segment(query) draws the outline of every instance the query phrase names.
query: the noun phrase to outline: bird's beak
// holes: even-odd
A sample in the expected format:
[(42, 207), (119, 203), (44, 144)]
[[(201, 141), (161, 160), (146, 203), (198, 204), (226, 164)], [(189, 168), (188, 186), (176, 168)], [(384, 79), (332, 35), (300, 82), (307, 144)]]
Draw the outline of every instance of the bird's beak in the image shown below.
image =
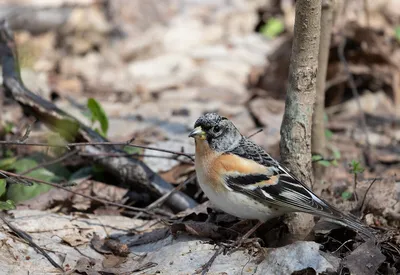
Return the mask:
[(195, 137), (193, 138), (199, 137), (201, 139), (205, 139), (206, 137), (206, 133), (202, 130), (201, 126), (195, 128), (190, 132), (189, 137)]

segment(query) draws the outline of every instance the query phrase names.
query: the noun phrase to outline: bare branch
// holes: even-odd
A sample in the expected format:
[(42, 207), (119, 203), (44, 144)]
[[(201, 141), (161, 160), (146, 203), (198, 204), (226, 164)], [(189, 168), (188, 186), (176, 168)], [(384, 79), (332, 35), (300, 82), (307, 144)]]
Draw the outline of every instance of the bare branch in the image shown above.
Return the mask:
[(144, 149), (155, 151), (163, 152), (185, 157), (194, 162), (193, 155), (188, 154), (181, 152), (174, 151), (165, 149), (148, 146), (132, 144), (131, 141), (132, 139), (126, 142), (87, 142), (71, 143), (67, 143), (63, 145), (59, 144), (53, 144), (34, 142), (30, 143), (25, 141), (28, 137), (25, 133), (24, 137), (25, 139), (21, 141), (0, 141), (0, 144), (6, 145), (29, 146), (52, 147), (59, 148), (63, 148), (70, 149), (74, 147), (78, 147), (98, 145), (121, 146), (125, 146)]

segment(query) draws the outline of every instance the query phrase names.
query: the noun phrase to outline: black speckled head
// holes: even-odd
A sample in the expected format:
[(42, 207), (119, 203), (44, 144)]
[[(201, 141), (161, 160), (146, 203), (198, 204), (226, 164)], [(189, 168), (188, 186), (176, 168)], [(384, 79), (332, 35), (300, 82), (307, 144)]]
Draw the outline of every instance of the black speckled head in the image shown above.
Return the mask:
[(196, 120), (194, 127), (195, 129), (191, 132), (189, 136), (193, 137), (197, 140), (207, 141), (212, 149), (220, 152), (224, 152), (229, 151), (237, 147), (239, 143), (242, 138), (242, 136), (238, 130), (232, 122), (226, 118), (221, 116), (216, 113), (206, 113)]

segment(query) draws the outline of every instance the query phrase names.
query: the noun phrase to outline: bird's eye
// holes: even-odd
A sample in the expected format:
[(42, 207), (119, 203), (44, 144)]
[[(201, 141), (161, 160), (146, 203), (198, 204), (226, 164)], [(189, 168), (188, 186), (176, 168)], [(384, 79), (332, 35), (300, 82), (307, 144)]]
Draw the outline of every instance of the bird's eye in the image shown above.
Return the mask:
[(217, 125), (218, 126), (214, 126), (213, 131), (217, 133), (218, 132), (220, 131), (220, 127)]

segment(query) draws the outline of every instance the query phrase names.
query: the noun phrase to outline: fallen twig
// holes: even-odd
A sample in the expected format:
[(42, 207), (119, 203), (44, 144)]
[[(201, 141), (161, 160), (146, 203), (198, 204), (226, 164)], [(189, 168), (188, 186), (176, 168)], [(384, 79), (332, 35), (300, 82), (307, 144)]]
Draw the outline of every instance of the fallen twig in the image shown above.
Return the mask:
[(202, 273), (200, 274), (203, 275), (207, 274), (207, 273), (211, 267), (213, 263), (219, 254), (221, 254), (225, 248), (223, 247), (225, 246), (220, 246), (215, 252), (211, 258), (210, 258), (206, 264), (202, 265), (203, 266), (199, 269), (195, 271), (195, 275), (196, 274)]
[(350, 239), (346, 241), (341, 244), (336, 250), (331, 253), (334, 254), (339, 251), (342, 247), (346, 247), (348, 251), (350, 249), (345, 245), (350, 242), (354, 242), (354, 240)]
[(62, 267), (51, 258), (43, 249), (34, 242), (33, 242), (31, 237), (25, 232), (19, 229), (14, 226), (5, 218), (5, 214), (2, 212), (0, 212), (0, 218), (14, 233), (22, 239), (24, 240), (32, 247), (37, 251), (43, 255), (53, 266), (61, 270), (62, 271), (64, 271)]
[(366, 191), (363, 197), (361, 204), (360, 203), (360, 208), (359, 208), (362, 214), (364, 208), (364, 204), (366, 199), (366, 197), (369, 191), (373, 185), (377, 180), (378, 179), (374, 178), (369, 186)]
[[(189, 182), (193, 181), (196, 177), (196, 175), (193, 176), (181, 183), (176, 187), (173, 189), (168, 193), (164, 195), (146, 207), (146, 210), (150, 211), (151, 210), (157, 207), (159, 207), (175, 192), (179, 191)], [(134, 217), (135, 219), (139, 218), (142, 214), (143, 213), (139, 213), (135, 216)]]
[(0, 170), (0, 173), (4, 174), (11, 177), (27, 180), (44, 184), (49, 185), (53, 187), (61, 189), (79, 196), (85, 197), (85, 198), (105, 204), (106, 205), (111, 205), (139, 212), (143, 212), (151, 216), (158, 216), (157, 214), (144, 208), (140, 208), (126, 205), (114, 202), (112, 202), (102, 199), (83, 194), (69, 189), (59, 184), (48, 182), (43, 180), (37, 179), (30, 177), (2, 170)]
[[(188, 154), (181, 152), (174, 151), (165, 149), (148, 146), (142, 145), (133, 144), (129, 142), (89, 142), (69, 143), (63, 144), (65, 145), (59, 144), (54, 144), (34, 142), (28, 142), (17, 140), (19, 141), (0, 141), (0, 144), (6, 145), (29, 146), (51, 147), (60, 148), (65, 148), (69, 150), (73, 147), (78, 147), (98, 145), (122, 146), (125, 146), (150, 150), (155, 151), (163, 152), (185, 157), (189, 159), (193, 162), (194, 160), (193, 155)], [(110, 156), (129, 156), (135, 154), (122, 154), (124, 153), (117, 154), (112, 155), (111, 153)], [(94, 156), (89, 154), (88, 154), (86, 156)], [(98, 156), (102, 154), (98, 154)]]

